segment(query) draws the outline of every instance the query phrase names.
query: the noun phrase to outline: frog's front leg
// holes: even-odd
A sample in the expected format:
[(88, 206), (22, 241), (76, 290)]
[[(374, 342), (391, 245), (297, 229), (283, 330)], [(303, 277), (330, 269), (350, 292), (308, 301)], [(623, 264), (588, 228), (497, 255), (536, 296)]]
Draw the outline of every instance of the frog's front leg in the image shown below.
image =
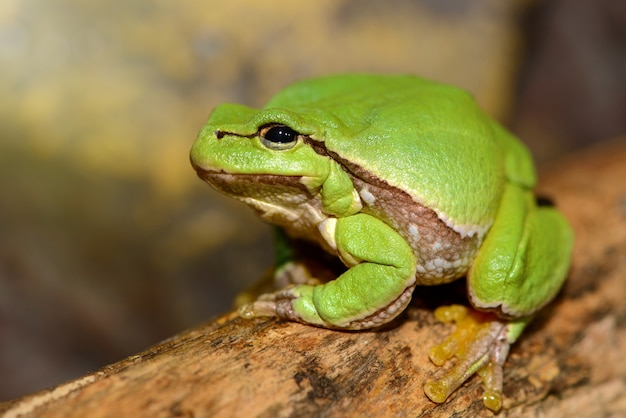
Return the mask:
[(517, 339), (533, 314), (551, 300), (560, 289), (565, 278), (570, 259), (573, 237), (570, 227), (564, 217), (552, 207), (537, 207), (531, 193), (512, 183), (506, 187), (496, 219), (483, 244), (468, 276), (468, 292), (472, 305), (483, 312), (473, 311), (457, 307), (444, 307), (436, 311), (436, 317), (445, 322), (456, 322), (456, 331), (441, 344), (431, 350), (430, 357), (434, 364), (443, 365), (450, 357), (457, 357), (457, 362), (453, 368), (442, 376), (437, 376), (425, 386), (426, 395), (435, 402), (443, 402), (458, 386), (476, 372), (482, 377), (485, 390), (483, 398), (485, 406), (495, 411), (501, 409), (502, 367), (508, 354), (510, 345)]
[[(321, 263), (328, 261), (325, 256), (332, 257), (328, 254), (323, 254), (320, 248), (311, 248), (308, 244), (304, 249), (301, 241), (290, 239), (281, 228), (274, 226), (275, 258), (275, 266), (264, 273), (262, 277), (236, 296), (233, 306), (240, 308), (257, 300), (263, 295), (271, 293), (276, 289), (281, 289), (296, 285), (306, 284), (315, 285), (330, 280), (333, 272)], [(309, 256), (312, 251), (316, 256)]]
[(399, 314), (410, 301), (415, 282), (416, 257), (408, 244), (398, 233), (383, 222), (367, 214), (358, 213), (347, 217), (327, 219), (320, 227), (330, 246), (336, 249), (339, 256), (349, 268), (336, 279), (324, 284), (314, 285), (299, 285), (261, 296), (257, 301), (242, 307), (239, 312), (243, 317), (274, 316), (327, 328), (359, 329), (375, 327), (389, 321)]

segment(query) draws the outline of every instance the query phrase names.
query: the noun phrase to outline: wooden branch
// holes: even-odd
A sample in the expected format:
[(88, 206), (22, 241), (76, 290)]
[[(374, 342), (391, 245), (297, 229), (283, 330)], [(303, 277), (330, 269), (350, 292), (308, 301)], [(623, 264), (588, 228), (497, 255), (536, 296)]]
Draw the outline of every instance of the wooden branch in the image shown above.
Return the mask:
[[(79, 379), (17, 400), (0, 404), (4, 416), (89, 417), (121, 416), (266, 417), (427, 416), (492, 416), (482, 405), (480, 379), (474, 376), (443, 405), (432, 404), (423, 394), (423, 383), (436, 368), (428, 361), (428, 348), (449, 333), (453, 326), (436, 323), (432, 314), (433, 307), (455, 301), (463, 294), (462, 286), (454, 285), (417, 289), (408, 312), (383, 330), (364, 332), (338, 332), (270, 319), (242, 320), (232, 313), (185, 332), (143, 352)], [(556, 302), (542, 312), (513, 349), (505, 366), (504, 409), (499, 416), (626, 416), (626, 258), (626, 137), (616, 143), (569, 158), (544, 172), (540, 192), (552, 196), (571, 221), (577, 236), (573, 268), (565, 288)]]

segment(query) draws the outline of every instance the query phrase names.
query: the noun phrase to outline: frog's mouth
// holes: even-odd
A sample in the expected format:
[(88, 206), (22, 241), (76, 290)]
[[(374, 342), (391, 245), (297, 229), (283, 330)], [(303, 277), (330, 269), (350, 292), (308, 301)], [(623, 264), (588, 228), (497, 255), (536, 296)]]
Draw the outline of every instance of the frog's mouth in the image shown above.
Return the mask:
[(235, 174), (218, 171), (214, 171), (196, 168), (198, 176), (217, 190), (231, 197), (244, 202), (256, 210), (264, 220), (281, 225), (290, 224), (305, 216), (305, 209), (320, 205), (314, 195), (301, 181), (302, 176), (290, 176), (266, 174)]
[(199, 168), (195, 168), (199, 177), (221, 192), (233, 197), (246, 196), (269, 197), (289, 191), (290, 194), (296, 193), (300, 195), (312, 195), (305, 185), (301, 181), (302, 176), (291, 176), (267, 174), (248, 174), (240, 173), (234, 174), (221, 171), (206, 170)]

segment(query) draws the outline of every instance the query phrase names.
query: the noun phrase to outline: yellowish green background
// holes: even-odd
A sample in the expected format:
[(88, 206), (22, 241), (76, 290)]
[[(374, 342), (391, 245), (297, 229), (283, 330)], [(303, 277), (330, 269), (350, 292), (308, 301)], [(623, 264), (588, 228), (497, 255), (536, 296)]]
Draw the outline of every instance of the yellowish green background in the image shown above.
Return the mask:
[[(0, 4), (0, 364), (0, 401), (76, 377), (134, 352), (228, 309), (234, 294), (263, 273), (273, 262), (269, 228), (257, 221), (249, 210), (217, 194), (197, 179), (188, 162), (188, 150), (213, 106), (225, 101), (260, 106), (279, 88), (299, 78), (339, 72), (410, 72), (469, 89), (487, 111), (519, 132), (541, 161), (548, 161), (566, 150), (623, 132), (621, 124), (611, 131), (598, 129), (572, 142), (564, 123), (554, 121), (541, 105), (542, 68), (551, 68), (550, 30), (557, 12), (545, 2), (517, 0), (321, 0), (313, 2), (281, 0), (262, 1), (153, 0), (3, 0)], [(599, 101), (612, 110), (618, 77), (612, 69)], [(589, 71), (575, 64), (569, 70)]]

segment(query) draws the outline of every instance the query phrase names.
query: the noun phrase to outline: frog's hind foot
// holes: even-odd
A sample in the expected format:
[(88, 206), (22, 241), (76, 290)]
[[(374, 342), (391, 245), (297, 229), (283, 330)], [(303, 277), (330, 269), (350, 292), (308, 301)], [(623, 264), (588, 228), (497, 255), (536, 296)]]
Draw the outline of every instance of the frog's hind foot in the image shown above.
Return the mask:
[(454, 391), (475, 373), (479, 374), (483, 381), (484, 392), (483, 397), (484, 406), (496, 412), (501, 409), (502, 403), (503, 365), (507, 357), (511, 343), (510, 322), (497, 318), (494, 314), (480, 312), (458, 305), (439, 307), (435, 312), (436, 318), (442, 322), (456, 322), (456, 328), (453, 333), (440, 344), (436, 345), (430, 350), (429, 357), (436, 366), (443, 366), (451, 357), (456, 357), (456, 363), (451, 369), (444, 371), (440, 369), (424, 387), (425, 394), (434, 402), (441, 403)]

